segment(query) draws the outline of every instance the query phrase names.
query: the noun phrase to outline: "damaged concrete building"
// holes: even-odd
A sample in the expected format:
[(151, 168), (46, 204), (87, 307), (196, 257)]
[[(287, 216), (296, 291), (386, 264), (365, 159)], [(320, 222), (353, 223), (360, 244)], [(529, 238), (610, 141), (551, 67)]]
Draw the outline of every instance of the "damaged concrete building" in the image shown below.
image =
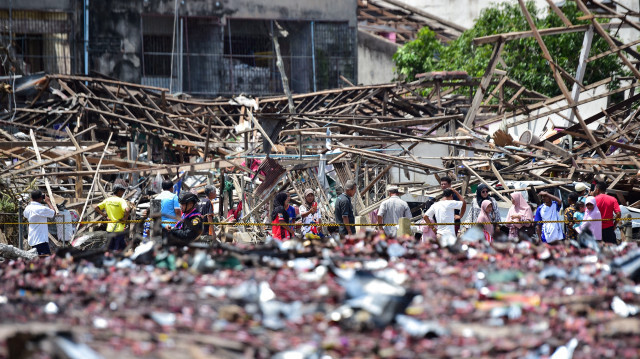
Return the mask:
[(118, 80), (168, 88), (172, 91), (207, 97), (245, 93), (262, 96), (283, 93), (271, 36), (279, 26), (287, 35), (279, 40), (285, 69), (290, 80), (292, 92), (301, 93), (337, 87), (344, 81), (357, 83), (357, 60), (356, 1), (278, 1), (255, 0), (233, 1), (226, 0), (212, 1), (123, 0), (109, 1), (69, 0), (61, 1), (19, 2), (3, 0), (0, 4), (0, 19), (3, 42), (10, 37), (12, 46), (5, 48), (15, 60), (16, 73), (25, 75), (41, 72), (67, 74), (101, 74)]

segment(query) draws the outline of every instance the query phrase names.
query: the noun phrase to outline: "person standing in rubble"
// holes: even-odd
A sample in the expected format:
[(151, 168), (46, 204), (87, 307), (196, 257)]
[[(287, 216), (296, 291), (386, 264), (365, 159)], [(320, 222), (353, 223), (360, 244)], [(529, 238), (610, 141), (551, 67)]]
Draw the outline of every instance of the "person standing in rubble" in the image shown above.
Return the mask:
[(398, 224), (400, 217), (412, 218), (411, 212), (409, 206), (406, 201), (402, 200), (400, 197), (400, 192), (398, 186), (389, 186), (387, 190), (389, 194), (389, 198), (382, 203), (378, 212), (377, 221), (381, 231), (382, 229), (388, 237), (396, 238), (398, 226), (382, 226), (383, 223), (387, 224), (391, 223)]
[(280, 225), (283, 224), (287, 224), (290, 222), (290, 218), (287, 209), (289, 205), (289, 200), (290, 198), (288, 194), (284, 192), (280, 192), (275, 196), (273, 210), (271, 214), (271, 221), (273, 225), (272, 228), (272, 237), (280, 241), (293, 237), (294, 233), (290, 226)]
[[(580, 195), (576, 192), (572, 192), (568, 197), (568, 202), (569, 206), (564, 210), (565, 228), (566, 240), (577, 240), (578, 234), (576, 230), (575, 214), (577, 211), (577, 204), (579, 201)], [(581, 183), (575, 186), (577, 191), (578, 187)]]
[(593, 196), (590, 196), (585, 199), (586, 209), (585, 213), (581, 222), (579, 226), (574, 229), (579, 233), (583, 233), (587, 229), (589, 229), (593, 235), (595, 239), (599, 241), (603, 239), (603, 232), (602, 227), (603, 225), (601, 213), (597, 207), (596, 200)]
[[(199, 211), (206, 221), (210, 223), (214, 223), (214, 200), (216, 199), (217, 193), (216, 188), (211, 185), (206, 186), (204, 191), (205, 197), (198, 203)], [(212, 224), (208, 224), (208, 235), (213, 236), (215, 235), (215, 226)]]
[(161, 215), (162, 227), (171, 227), (176, 220), (176, 219), (180, 217), (182, 213), (180, 209), (180, 205), (178, 197), (174, 192), (174, 186), (172, 180), (164, 180), (162, 183), (162, 192), (155, 197), (155, 199), (161, 199)]
[(575, 201), (576, 203), (580, 201), (584, 203), (587, 196), (589, 196), (589, 187), (583, 183), (581, 181), (574, 186), (576, 193), (578, 196), (577, 200)]
[(355, 217), (352, 204), (350, 199), (356, 194), (356, 185), (354, 181), (350, 180), (345, 182), (343, 193), (339, 195), (335, 202), (335, 219), (337, 224), (339, 224), (339, 232), (341, 236), (352, 235), (355, 233), (354, 227), (349, 225), (355, 223)]
[(315, 199), (315, 195), (313, 189), (309, 188), (304, 191), (304, 203), (300, 207), (300, 215), (302, 219), (302, 223), (307, 225), (301, 227), (301, 232), (304, 237), (307, 233), (311, 233), (322, 236), (322, 232), (318, 226), (310, 226), (310, 224), (321, 224), (321, 212)]
[[(562, 228), (561, 218), (559, 213), (561, 200), (557, 197), (545, 191), (539, 192), (539, 196), (543, 203), (536, 209), (534, 220), (537, 222), (536, 228), (536, 232), (539, 238), (544, 242), (550, 244), (564, 239), (564, 236)], [(549, 221), (553, 223), (538, 223), (542, 221)]]
[(435, 203), (429, 208), (424, 216), (425, 223), (428, 224), (435, 222), (439, 223), (434, 229), (438, 240), (444, 239), (446, 243), (451, 237), (456, 237), (455, 230), (455, 226), (447, 223), (454, 223), (455, 214), (455, 210), (459, 209), (461, 213), (464, 213), (466, 209), (466, 203), (463, 201), (457, 201), (453, 199), (455, 194), (458, 198), (463, 198), (454, 188), (448, 188), (443, 191), (444, 197), (439, 201)]
[(124, 186), (119, 184), (113, 185), (113, 196), (110, 197), (104, 200), (95, 207), (95, 212), (105, 218), (108, 218), (112, 222), (107, 225), (107, 232), (113, 235), (109, 243), (108, 249), (111, 251), (119, 251), (124, 250), (127, 244), (125, 238), (125, 224), (123, 221), (128, 218), (132, 209), (124, 198), (122, 198), (126, 190)]
[[(454, 212), (454, 222), (456, 223), (455, 228), (455, 233), (457, 237), (460, 227), (461, 219), (464, 214), (464, 213), (459, 212), (461, 211), (456, 209)], [(451, 188), (452, 180), (450, 177), (446, 176), (440, 178), (440, 184), (441, 188), (443, 191), (448, 188)], [(462, 201), (462, 198), (461, 198), (454, 194), (454, 196), (453, 200), (458, 201)]]
[(28, 242), (29, 246), (36, 248), (37, 254), (41, 256), (46, 256), (51, 254), (48, 236), (48, 225), (44, 222), (48, 222), (47, 219), (55, 216), (55, 210), (49, 198), (43, 194), (40, 190), (35, 190), (31, 192), (31, 203), (27, 205), (23, 212), (23, 215), (29, 223)]
[(493, 243), (493, 237), (495, 229), (495, 225), (490, 221), (490, 215), (492, 212), (492, 204), (490, 200), (484, 200), (481, 205), (481, 212), (478, 217), (478, 225), (483, 231), (485, 239), (488, 243)]
[(176, 223), (176, 226), (163, 229), (166, 233), (167, 243), (169, 245), (182, 246), (187, 245), (200, 236), (204, 230), (203, 216), (201, 214), (198, 209), (198, 196), (189, 192), (184, 192), (179, 200), (180, 208), (182, 213), (180, 221)]
[[(506, 222), (522, 222), (533, 221), (534, 217), (531, 209), (521, 192), (515, 192), (511, 194), (512, 204), (507, 215)], [(530, 223), (510, 223), (506, 225), (509, 229), (508, 239), (515, 241), (522, 237), (526, 238), (533, 235), (533, 225)]]
[[(490, 200), (492, 205), (492, 211), (490, 217), (492, 222), (501, 222), (501, 216), (499, 210), (497, 201), (489, 195), (490, 191), (488, 186), (484, 184), (480, 184), (477, 188), (476, 193), (476, 198), (472, 202), (471, 218), (470, 222), (478, 223), (477, 222), (480, 214), (482, 210), (481, 207), (483, 200)], [(464, 213), (464, 211), (461, 212)]]
[(606, 194), (607, 187), (606, 183), (601, 181), (596, 184), (594, 193), (596, 204), (601, 215), (602, 219), (602, 240), (606, 243), (617, 244), (618, 242), (615, 232), (616, 223), (620, 220), (621, 214), (620, 208), (617, 199), (612, 196)]

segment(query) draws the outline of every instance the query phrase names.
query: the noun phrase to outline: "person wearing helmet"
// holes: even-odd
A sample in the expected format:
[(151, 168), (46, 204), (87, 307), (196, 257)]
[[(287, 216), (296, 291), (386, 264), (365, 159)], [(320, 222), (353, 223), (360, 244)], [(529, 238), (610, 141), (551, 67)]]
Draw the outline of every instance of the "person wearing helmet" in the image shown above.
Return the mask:
[(129, 218), (132, 209), (129, 205), (126, 200), (122, 198), (126, 190), (124, 186), (120, 184), (115, 184), (113, 187), (113, 196), (110, 197), (104, 200), (95, 207), (95, 212), (113, 222), (109, 223), (107, 226), (107, 232), (111, 233), (112, 237), (109, 243), (109, 251), (121, 251), (126, 247), (125, 232), (125, 223), (121, 222)]
[(184, 192), (180, 197), (179, 201), (182, 212), (181, 220), (172, 228), (165, 229), (167, 240), (169, 245), (187, 245), (201, 235), (204, 229), (204, 224), (203, 217), (199, 211), (198, 206), (198, 196), (190, 192)]

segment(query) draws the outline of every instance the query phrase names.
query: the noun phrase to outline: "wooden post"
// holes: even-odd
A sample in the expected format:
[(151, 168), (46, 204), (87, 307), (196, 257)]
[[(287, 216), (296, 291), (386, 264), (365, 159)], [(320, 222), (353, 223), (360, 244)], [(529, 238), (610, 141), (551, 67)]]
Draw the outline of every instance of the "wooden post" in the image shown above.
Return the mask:
[(224, 198), (225, 178), (224, 169), (220, 169), (220, 173), (219, 182), (220, 180), (219, 189), (219, 217), (222, 221), (226, 221), (226, 217), (224, 214)]
[(209, 148), (211, 129), (211, 116), (208, 116), (207, 127), (207, 133), (205, 142), (204, 161), (205, 162), (206, 162), (208, 157), (209, 152)]
[(472, 125), (478, 110), (490, 83), (501, 53), (504, 47), (505, 41), (499, 40), (494, 47), (494, 49), (486, 70), (482, 78), (479, 86), (474, 96), (470, 107), (464, 121), (465, 126), (473, 127)]
[[(54, 208), (55, 214), (58, 214), (58, 211), (55, 199), (53, 196), (51, 188), (49, 181), (47, 177), (44, 177), (45, 184), (46, 190), (51, 202), (52, 202)], [(42, 159), (39, 151), (34, 133), (32, 129), (30, 129), (30, 134), (38, 162), (41, 163)], [(45, 174), (45, 170), (43, 165), (41, 169), (42, 174)]]
[[(582, 83), (586, 69), (587, 63), (587, 59), (589, 55), (592, 43), (594, 32), (593, 26), (590, 26), (588, 30), (585, 33), (580, 55), (578, 67), (576, 75), (576, 79)], [(574, 102), (576, 102), (579, 100), (580, 92), (580, 87), (578, 83), (574, 83), (572, 89), (571, 95)], [(566, 115), (569, 119), (569, 122), (573, 122), (574, 113), (570, 108)], [(550, 0), (547, 0), (552, 4), (554, 3)]]
[[(107, 143), (106, 143), (99, 161), (95, 172), (93, 177), (92, 184), (89, 191), (81, 213), (80, 212), (79, 221), (82, 221), (82, 218), (86, 210), (86, 208), (93, 192), (93, 189), (96, 182), (100, 183), (99, 182), (99, 175), (98, 177), (100, 167), (105, 154), (106, 153), (112, 137), (113, 133), (110, 133)], [(76, 233), (80, 226), (79, 222), (76, 227)]]
[[(83, 190), (83, 178), (81, 175), (77, 175), (75, 181), (75, 195), (77, 201), (81, 198)], [(76, 163), (76, 170), (81, 172), (82, 168), (82, 155), (76, 155), (75, 159)]]
[[(597, 141), (587, 126), (587, 125), (579, 112), (575, 102), (571, 96), (561, 75), (559, 67), (554, 62), (530, 14), (525, 5), (524, 0), (518, 0), (523, 13), (533, 33), (534, 37), (538, 43), (543, 53), (543, 57), (546, 59), (550, 66), (555, 80), (559, 87), (568, 104), (572, 106), (573, 111), (588, 139), (591, 144), (597, 143)], [(596, 150), (601, 157), (605, 158), (606, 156), (602, 150), (598, 146)], [(580, 6), (581, 2), (577, 1), (578, 6)]]
[(148, 217), (152, 218), (153, 222), (150, 228), (149, 238), (156, 242), (160, 242), (162, 238), (162, 234), (161, 211), (161, 199), (152, 199), (149, 209), (150, 212)]
[(488, 187), (490, 191), (497, 195), (501, 200), (511, 205), (512, 203), (510, 200), (497, 191), (488, 183), (472, 168), (468, 162), (462, 161), (463, 165), (465, 166), (467, 170), (477, 177), (480, 181)]
[[(288, 78), (285, 71), (278, 40), (277, 32), (281, 34), (286, 37), (286, 32), (280, 30), (280, 26), (276, 21), (276, 27), (278, 27), (278, 30), (272, 34), (272, 38), (277, 59), (276, 64), (280, 73), (283, 87), (283, 89), (288, 99), (288, 103), (289, 111), (292, 115), (296, 113), (295, 106), (291, 92), (289, 87), (289, 83)], [(298, 133), (299, 158), (302, 158), (302, 135)], [(301, 128), (301, 122), (299, 119), (297, 126), (298, 130)]]

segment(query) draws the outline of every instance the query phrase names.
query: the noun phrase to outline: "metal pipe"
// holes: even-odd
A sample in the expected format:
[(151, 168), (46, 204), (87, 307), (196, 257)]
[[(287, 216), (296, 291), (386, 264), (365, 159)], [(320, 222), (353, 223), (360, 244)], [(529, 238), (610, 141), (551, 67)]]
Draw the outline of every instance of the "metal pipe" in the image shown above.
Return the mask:
[(314, 31), (315, 23), (313, 20), (311, 23), (311, 43), (312, 59), (313, 79), (313, 91), (316, 92), (316, 69), (315, 48), (315, 40)]
[(84, 0), (83, 4), (84, 20), (84, 66), (85, 72), (84, 70), (85, 75), (89, 75), (89, 57), (88, 53), (89, 33), (89, 0)]
[(229, 72), (231, 77), (230, 80), (231, 90), (232, 94), (235, 94), (234, 87), (234, 75), (233, 68), (234, 70), (233, 59), (232, 43), (231, 28), (231, 23), (230, 25), (231, 19), (227, 17), (227, 23), (229, 47)]

